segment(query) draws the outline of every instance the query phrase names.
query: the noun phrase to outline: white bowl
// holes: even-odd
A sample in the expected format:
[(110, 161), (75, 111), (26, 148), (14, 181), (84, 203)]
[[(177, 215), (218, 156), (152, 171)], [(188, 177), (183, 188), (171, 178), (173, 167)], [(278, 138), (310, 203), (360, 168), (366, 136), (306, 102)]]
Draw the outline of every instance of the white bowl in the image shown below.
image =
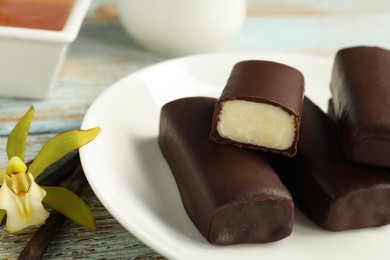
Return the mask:
[(245, 18), (246, 12), (246, 0), (117, 0), (120, 20), (126, 30), (139, 44), (147, 49), (161, 53), (173, 55), (186, 55), (205, 52), (210, 52), (218, 50), (234, 36), (239, 29)]
[(9, 96), (31, 98), (44, 98), (48, 97), (53, 86), (59, 70), (63, 61), (68, 45), (76, 38), (85, 15), (91, 3), (91, 0), (76, 0), (63, 29), (58, 31), (0, 26), (0, 95), (5, 96)]

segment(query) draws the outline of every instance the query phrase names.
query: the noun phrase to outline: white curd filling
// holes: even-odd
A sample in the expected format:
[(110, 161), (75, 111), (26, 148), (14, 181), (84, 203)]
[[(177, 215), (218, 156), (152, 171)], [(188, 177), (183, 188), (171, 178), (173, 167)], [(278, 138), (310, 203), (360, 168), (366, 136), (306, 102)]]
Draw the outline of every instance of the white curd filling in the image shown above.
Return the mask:
[(220, 136), (237, 142), (270, 148), (274, 149), (283, 150), (290, 148), (294, 141), (295, 133), (295, 127), (294, 116), (279, 107), (269, 104), (240, 100), (230, 100), (223, 103), (219, 116), (219, 120), (217, 124), (217, 130)]

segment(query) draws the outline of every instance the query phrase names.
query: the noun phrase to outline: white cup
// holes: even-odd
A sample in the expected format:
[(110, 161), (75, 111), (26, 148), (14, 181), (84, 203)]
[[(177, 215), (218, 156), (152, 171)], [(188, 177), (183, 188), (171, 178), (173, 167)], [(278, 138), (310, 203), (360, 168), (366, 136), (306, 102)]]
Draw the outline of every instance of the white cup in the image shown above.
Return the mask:
[(236, 34), (245, 18), (246, 10), (246, 0), (118, 0), (118, 10), (121, 23), (134, 40), (144, 47), (150, 50), (161, 53), (173, 55), (185, 55), (206, 52), (216, 51), (229, 41)]

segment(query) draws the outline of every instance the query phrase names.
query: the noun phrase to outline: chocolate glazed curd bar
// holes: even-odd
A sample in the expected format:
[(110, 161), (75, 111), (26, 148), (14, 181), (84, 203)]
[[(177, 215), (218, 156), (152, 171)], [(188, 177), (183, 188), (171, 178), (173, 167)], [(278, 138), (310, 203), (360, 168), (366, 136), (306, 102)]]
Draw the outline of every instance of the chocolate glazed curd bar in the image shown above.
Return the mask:
[(227, 245), (245, 243), (262, 243), (275, 241), (289, 236), (292, 230), (293, 220), (293, 202), (290, 194), (269, 164), (262, 152), (213, 143), (209, 139), (209, 133), (216, 99), (210, 98), (195, 97), (176, 100), (163, 106), (160, 119), (159, 145), (176, 181), (184, 207), (188, 215), (201, 234), (212, 244)]
[(353, 47), (340, 50), (336, 55), (333, 68), (330, 88), (332, 93), (334, 116), (339, 128), (339, 134), (345, 156), (356, 163), (377, 166), (390, 167), (390, 58), (390, 51), (385, 49), (374, 47)]
[(357, 165), (345, 159), (338, 140), (336, 123), (307, 98), (305, 98), (301, 123), (301, 137), (299, 142), (297, 155), (293, 158), (273, 155), (269, 158), (280, 177), (293, 196), (295, 204), (310, 218), (321, 227), (335, 231), (380, 226), (390, 224), (390, 175), (382, 168)]
[(294, 156), (296, 152), (296, 145), (298, 141), (301, 110), (304, 91), (304, 78), (301, 72), (291, 67), (276, 62), (255, 60), (238, 62), (233, 68), (226, 85), (215, 107), (212, 131), (211, 130), (210, 136), (213, 141), (224, 144), (232, 144), (242, 147), (272, 152), (288, 156)]

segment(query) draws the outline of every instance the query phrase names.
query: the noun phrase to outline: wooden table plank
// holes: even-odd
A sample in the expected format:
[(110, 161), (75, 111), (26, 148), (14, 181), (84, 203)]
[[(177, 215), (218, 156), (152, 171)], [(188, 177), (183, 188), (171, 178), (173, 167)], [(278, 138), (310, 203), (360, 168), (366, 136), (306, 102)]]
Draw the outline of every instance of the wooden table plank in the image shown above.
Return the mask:
[(288, 16), (262, 17), (248, 18), (238, 35), (234, 38), (232, 42), (225, 47), (224, 50), (256, 50), (278, 52), (302, 53), (333, 57), (338, 49), (358, 45), (375, 45), (390, 48), (390, 31), (388, 28), (390, 24), (390, 12), (385, 14), (369, 15), (349, 15), (319, 16)]

